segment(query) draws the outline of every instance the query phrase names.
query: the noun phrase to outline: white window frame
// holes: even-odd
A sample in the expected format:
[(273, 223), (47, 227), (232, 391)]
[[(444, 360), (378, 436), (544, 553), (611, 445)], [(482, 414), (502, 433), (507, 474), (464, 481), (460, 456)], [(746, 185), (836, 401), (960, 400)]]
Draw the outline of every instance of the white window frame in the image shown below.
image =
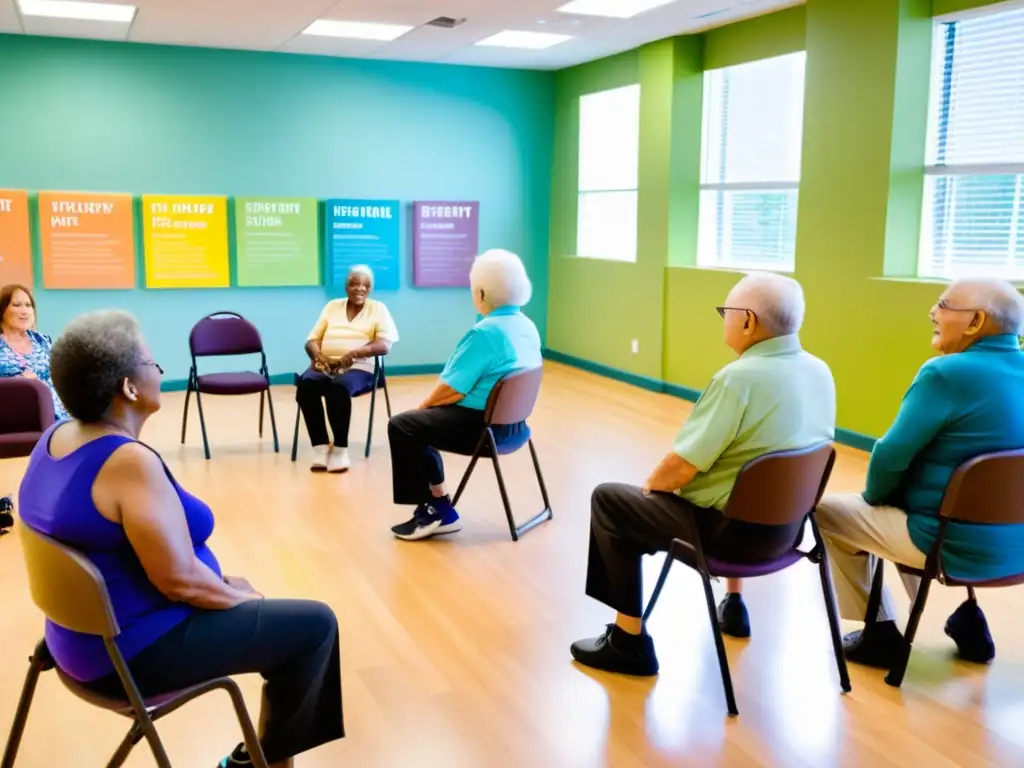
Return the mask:
[[(919, 278), (951, 280), (967, 276), (993, 276), (1024, 283), (1024, 263), (1015, 255), (1024, 249), (1024, 162), (945, 163), (946, 137), (939, 126), (943, 113), (948, 113), (954, 103), (946, 80), (953, 80), (956, 58), (955, 25), (973, 18), (1010, 13), (1024, 13), (1024, 4), (1016, 4), (1010, 7), (991, 8), (935, 20), (933, 35), (933, 58), (929, 69), (931, 78), (926, 152), (931, 155), (934, 149), (935, 161), (925, 165), (926, 182), (923, 197), (921, 229), (916, 274)], [(1014, 177), (1014, 194), (1011, 211), (1005, 262), (1002, 269), (973, 267), (957, 256), (955, 230), (957, 197), (955, 192), (948, 195), (945, 218), (950, 224), (945, 230), (941, 251), (941, 268), (935, 269), (938, 239), (934, 213), (937, 201), (933, 198), (931, 180), (945, 178), (955, 182), (959, 177), (1000, 176)]]
[[(714, 96), (711, 79), (721, 70), (707, 70), (704, 74), (704, 100), (702, 113), (701, 181), (700, 186), (702, 207), (707, 197), (706, 192), (754, 192), (793, 191), (797, 192), (795, 205), (799, 206), (799, 169), (796, 179), (748, 181), (736, 182), (707, 180), (708, 163), (715, 159), (708, 156), (712, 146), (711, 100)], [(725, 242), (719, 249), (717, 240), (713, 252), (704, 246), (708, 234), (699, 230), (698, 239), (697, 265), (702, 268), (793, 272), (795, 268), (795, 237), (793, 252), (785, 263), (746, 262), (728, 257), (722, 258), (720, 254), (731, 254), (731, 227), (721, 227), (722, 222), (718, 221)], [(800, 51), (773, 58), (803, 56), (802, 64), (806, 73), (806, 52)], [(803, 100), (801, 100), (799, 145), (802, 153), (802, 133)], [(706, 219), (702, 210), (700, 217), (700, 230)], [(740, 64), (733, 67), (725, 67), (720, 69), (730, 70), (747, 65)], [(720, 145), (726, 139), (720, 137), (715, 144)]]
[[(577, 187), (576, 256), (590, 259), (633, 263), (637, 262), (640, 120), (641, 85), (637, 83), (582, 95), (579, 100), (578, 162)], [(585, 134), (593, 127), (587, 125), (587, 105), (615, 99), (629, 102), (630, 113), (624, 116), (623, 127), (624, 135), (600, 137), (598, 143)], [(600, 154), (616, 155), (615, 162), (626, 167), (626, 173), (614, 183), (594, 182), (587, 179), (592, 169), (585, 167), (588, 149), (593, 150), (598, 146)], [(588, 211), (603, 204), (614, 212), (603, 216), (587, 216)], [(594, 227), (595, 222), (611, 225), (608, 229)]]

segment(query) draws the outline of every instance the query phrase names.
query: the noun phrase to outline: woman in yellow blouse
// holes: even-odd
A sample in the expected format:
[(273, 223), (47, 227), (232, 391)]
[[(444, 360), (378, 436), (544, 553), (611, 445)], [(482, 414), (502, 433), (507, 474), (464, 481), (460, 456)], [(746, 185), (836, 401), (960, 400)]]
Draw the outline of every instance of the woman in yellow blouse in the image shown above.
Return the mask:
[[(373, 274), (369, 267), (359, 266), (351, 268), (346, 280), (346, 298), (331, 301), (326, 305), (307, 340), (305, 348), (312, 364), (299, 380), (297, 398), (314, 451), (313, 471), (343, 472), (351, 466), (348, 450), (348, 435), (351, 416), (352, 398), (370, 391), (373, 387), (374, 357), (386, 355), (399, 337), (391, 315), (383, 303), (369, 298), (373, 283)], [(322, 401), (326, 406), (327, 417), (333, 434), (333, 447), (329, 439)]]

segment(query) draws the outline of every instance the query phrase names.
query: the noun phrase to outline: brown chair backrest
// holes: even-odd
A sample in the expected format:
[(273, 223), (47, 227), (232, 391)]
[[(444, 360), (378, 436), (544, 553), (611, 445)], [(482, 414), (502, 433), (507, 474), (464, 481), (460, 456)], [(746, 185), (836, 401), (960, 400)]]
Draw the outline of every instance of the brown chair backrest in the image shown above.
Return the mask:
[(27, 568), (30, 590), (33, 601), (46, 617), (58, 625), (72, 631), (113, 639), (120, 631), (103, 577), (94, 564), (82, 554), (24, 525), (18, 530)]
[(543, 371), (542, 366), (517, 371), (507, 375), (497, 382), (489, 396), (485, 412), (485, 420), (487, 424), (500, 425), (510, 425), (526, 421), (532, 413), (539, 395)]
[(43, 432), (53, 424), (55, 419), (53, 401), (49, 388), (41, 380), (20, 377), (0, 377), (0, 402), (3, 406), (0, 410), (0, 434), (9, 433)]
[(747, 522), (768, 525), (785, 525), (799, 523), (815, 508), (824, 493), (835, 459), (835, 450), (831, 443), (823, 443), (806, 448), (768, 453), (746, 463), (740, 471), (724, 513), (726, 517)]
[(1024, 524), (1024, 450), (1015, 450), (980, 455), (964, 463), (955, 471), (946, 487), (940, 512), (940, 516), (964, 522), (983, 524)]

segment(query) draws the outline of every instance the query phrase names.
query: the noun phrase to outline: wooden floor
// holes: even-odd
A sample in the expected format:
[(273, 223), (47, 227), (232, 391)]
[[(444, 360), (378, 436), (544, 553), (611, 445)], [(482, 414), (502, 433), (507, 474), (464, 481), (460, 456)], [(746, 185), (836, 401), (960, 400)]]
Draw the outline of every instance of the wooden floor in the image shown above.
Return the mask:
[[(638, 680), (585, 671), (572, 663), (567, 650), (572, 640), (599, 632), (611, 613), (583, 595), (590, 489), (603, 480), (640, 482), (665, 451), (690, 405), (551, 364), (533, 425), (556, 517), (515, 544), (510, 542), (491, 467), (480, 466), (460, 506), (465, 529), (450, 540), (415, 544), (394, 541), (388, 528), (409, 512), (392, 506), (385, 420), (379, 417), (370, 461), (361, 459), (368, 400), (358, 400), (352, 428), (355, 465), (346, 476), (311, 475), (305, 443), (297, 465), (288, 456), (295, 407), (290, 387), (274, 391), (282, 453), (256, 438), (256, 398), (210, 399), (207, 409), (213, 461), (204, 461), (198, 428), (179, 446), (182, 396), (170, 394), (144, 436), (162, 454), (182, 484), (214, 506), (218, 524), (211, 543), (227, 572), (244, 575), (270, 596), (299, 596), (326, 600), (340, 617), (347, 738), (300, 758), (298, 768), (522, 766), (532, 768), (703, 766), (1024, 766), (1024, 590), (991, 591), (981, 598), (998, 645), (998, 659), (988, 670), (955, 663), (941, 625), (964, 593), (934, 589), (903, 690), (887, 688), (880, 673), (852, 668), (853, 693), (841, 696), (815, 571), (808, 563), (749, 584), (747, 595), (754, 630), (751, 641), (726, 640), (741, 716), (727, 719), (699, 579), (677, 565), (650, 625), (663, 667), (658, 679)], [(124, 721), (76, 701), (48, 674), (40, 685), (19, 761), (20, 766), (103, 766), (123, 733)], [(0, 726), (5, 734), (14, 710), (28, 655), (41, 631), (41, 619), (29, 601), (16, 535), (0, 539), (3, 604), (0, 621), (4, 663), (0, 667)], [(210, 767), (239, 740), (228, 702), (214, 694), (160, 723), (175, 766)], [(525, 452), (504, 461), (514, 505), (524, 517), (542, 505)], [(842, 448), (830, 490), (860, 490), (867, 460), (863, 454)], [(432, 381), (422, 378), (393, 380), (390, 390), (396, 411), (416, 406)], [(0, 462), (0, 490), (16, 488), (25, 462)], [(259, 678), (242, 680), (251, 708), (258, 707)], [(145, 745), (137, 748), (128, 766), (153, 765)], [(661, 564), (660, 556), (646, 562), (649, 589)], [(466, 462), (452, 457), (449, 476), (457, 480)]]

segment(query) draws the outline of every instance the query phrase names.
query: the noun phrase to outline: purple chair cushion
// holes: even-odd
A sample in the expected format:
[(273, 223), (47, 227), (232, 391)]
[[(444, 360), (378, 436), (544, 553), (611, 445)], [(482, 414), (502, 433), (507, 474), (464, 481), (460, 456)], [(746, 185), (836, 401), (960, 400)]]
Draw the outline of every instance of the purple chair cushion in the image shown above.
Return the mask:
[(772, 560), (758, 563), (732, 563), (709, 557), (706, 560), (710, 574), (714, 576), (729, 578), (750, 578), (767, 575), (783, 570), (804, 558), (804, 553), (794, 549)]
[(267, 381), (262, 375), (252, 372), (231, 372), (202, 375), (198, 377), (198, 388), (201, 393), (215, 395), (242, 395), (262, 392), (268, 389)]

